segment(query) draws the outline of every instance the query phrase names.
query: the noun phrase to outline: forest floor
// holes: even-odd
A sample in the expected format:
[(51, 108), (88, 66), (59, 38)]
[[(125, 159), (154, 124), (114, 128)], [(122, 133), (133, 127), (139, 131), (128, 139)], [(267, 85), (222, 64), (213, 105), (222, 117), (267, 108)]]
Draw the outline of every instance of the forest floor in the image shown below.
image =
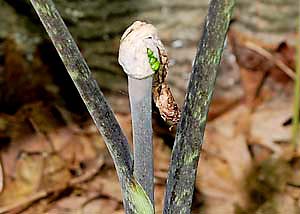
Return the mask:
[[(49, 55), (54, 58), (55, 52), (49, 44), (41, 44), (31, 56), (26, 55), (21, 43), (11, 38), (0, 41), (0, 140), (1, 156), (4, 179), (4, 184), (0, 199), (0, 213), (47, 213), (52, 214), (77, 213), (92, 214), (123, 213), (121, 192), (113, 163), (101, 137), (86, 111), (71, 81), (62, 67), (59, 59), (49, 59)], [(285, 43), (276, 44), (272, 47), (244, 38), (234, 31), (230, 31), (209, 114), (209, 120), (206, 128), (205, 139), (199, 163), (193, 207), (193, 213), (218, 214), (243, 213), (300, 213), (300, 150), (291, 144), (292, 115), (295, 60), (295, 48)], [(155, 111), (153, 116), (155, 169), (155, 204), (157, 213), (161, 213), (168, 167), (174, 135), (162, 121)], [(177, 40), (167, 42), (170, 59), (170, 69), (169, 80), (171, 86), (176, 84), (175, 97), (182, 106), (186, 86), (197, 43)], [(121, 125), (129, 141), (132, 142), (130, 117), (127, 92), (121, 90), (116, 101), (115, 94), (106, 93)]]

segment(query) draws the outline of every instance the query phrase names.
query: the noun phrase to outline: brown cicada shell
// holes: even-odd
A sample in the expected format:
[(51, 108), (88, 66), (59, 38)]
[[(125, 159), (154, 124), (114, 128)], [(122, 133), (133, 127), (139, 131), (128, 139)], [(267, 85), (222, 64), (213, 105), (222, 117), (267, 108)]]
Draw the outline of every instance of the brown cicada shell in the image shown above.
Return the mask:
[(176, 126), (179, 121), (181, 115), (181, 111), (176, 103), (171, 91), (166, 81), (166, 77), (168, 72), (168, 58), (167, 53), (161, 42), (158, 43), (159, 47), (158, 47), (161, 65), (159, 71), (154, 75), (153, 80), (153, 87), (152, 89), (154, 102), (159, 111), (161, 116), (167, 123), (171, 125), (171, 127)]

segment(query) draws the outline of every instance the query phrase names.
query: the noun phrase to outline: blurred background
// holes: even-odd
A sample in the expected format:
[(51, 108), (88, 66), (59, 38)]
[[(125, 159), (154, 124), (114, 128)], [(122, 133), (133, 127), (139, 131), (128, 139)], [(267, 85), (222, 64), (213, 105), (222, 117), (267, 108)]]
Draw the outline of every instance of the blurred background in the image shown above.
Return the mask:
[[(199, 165), (192, 213), (218, 214), (243, 213), (300, 213), (300, 150), (291, 144), (296, 55), (296, 33), (299, 0), (237, 0), (236, 6), (216, 84)], [(4, 177), (4, 187), (0, 196), (0, 213), (79, 213), (92, 214), (123, 213), (120, 190), (113, 164), (100, 135), (93, 124), (72, 82), (28, 0), (0, 0), (0, 152)], [(187, 86), (208, 5), (208, 0), (149, 0), (53, 0), (57, 7), (115, 113), (126, 135), (131, 143), (131, 122), (127, 89), (127, 79), (118, 63), (117, 58), (120, 37), (126, 28), (135, 20), (147, 21), (158, 27), (160, 36), (168, 51), (170, 67), (168, 82), (179, 105), (183, 104)], [(161, 213), (169, 160), (175, 132), (170, 130), (154, 108), (153, 117), (155, 156), (156, 212)]]

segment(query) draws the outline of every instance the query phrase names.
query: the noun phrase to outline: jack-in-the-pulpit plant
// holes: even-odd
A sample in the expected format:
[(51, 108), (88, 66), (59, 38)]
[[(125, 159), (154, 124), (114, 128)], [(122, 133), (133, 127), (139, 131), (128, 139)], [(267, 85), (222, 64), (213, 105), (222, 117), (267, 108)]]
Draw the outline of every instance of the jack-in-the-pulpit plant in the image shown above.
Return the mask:
[(128, 76), (128, 90), (130, 102), (133, 134), (134, 166), (134, 175), (146, 192), (153, 203), (154, 195), (153, 155), (152, 134), (152, 84), (153, 76), (160, 66), (160, 62), (156, 60), (156, 67), (155, 67), (149, 63), (148, 52), (155, 54), (157, 59), (159, 55), (156, 42), (157, 32), (153, 26), (139, 21), (137, 21), (125, 31), (121, 39), (119, 53), (119, 62), (125, 72)]
[(123, 197), (123, 202), (126, 214), (154, 214), (153, 187), (152, 129), (151, 124), (151, 93), (155, 104), (159, 110), (162, 118), (172, 126), (178, 123), (176, 136), (171, 159), (170, 168), (167, 181), (163, 214), (179, 213), (190, 214), (194, 189), (194, 185), (200, 151), (202, 145), (208, 109), (212, 96), (218, 67), (222, 54), (225, 39), (236, 0), (211, 0), (208, 14), (205, 21), (202, 37), (198, 47), (182, 113), (179, 110), (165, 80), (168, 69), (168, 61), (166, 51), (158, 37), (157, 31), (152, 25), (142, 22), (136, 22), (126, 30), (121, 40), (119, 61), (128, 76), (129, 92), (133, 123), (134, 147), (134, 164), (127, 141), (111, 109), (99, 88), (79, 50), (54, 5), (52, 0), (30, 0), (43, 24), (80, 94), (90, 114), (103, 137), (114, 162), (121, 186)]
[(134, 160), (134, 174), (137, 180), (143, 187), (153, 201), (153, 169), (152, 122), (151, 118), (152, 108), (152, 92), (153, 94), (154, 102), (160, 111), (163, 119), (171, 121), (173, 125), (177, 123), (180, 115), (180, 111), (175, 102), (171, 92), (165, 80), (168, 69), (168, 61), (166, 49), (159, 38), (157, 29), (153, 25), (140, 21), (136, 21), (126, 30), (121, 38), (119, 52), (119, 62), (125, 72), (128, 76), (128, 88), (131, 110), (133, 130)]
[(168, 85), (166, 79), (169, 70), (168, 65), (168, 57), (166, 49), (159, 38), (157, 29), (152, 25), (146, 22), (136, 21), (126, 30), (121, 38), (119, 53), (119, 62), (128, 76), (131, 77), (135, 76), (135, 79), (143, 79), (147, 76), (153, 76), (152, 90), (153, 100), (160, 113), (161, 117), (171, 126), (174, 126), (178, 123), (181, 113)]

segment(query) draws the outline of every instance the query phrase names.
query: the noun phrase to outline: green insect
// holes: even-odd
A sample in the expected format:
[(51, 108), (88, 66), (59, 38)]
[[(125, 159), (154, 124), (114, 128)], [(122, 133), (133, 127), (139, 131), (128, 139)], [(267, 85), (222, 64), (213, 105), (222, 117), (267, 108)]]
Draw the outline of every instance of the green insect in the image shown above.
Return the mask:
[(151, 68), (154, 72), (157, 72), (159, 70), (160, 66), (160, 62), (154, 55), (152, 50), (148, 48), (147, 49), (147, 53), (149, 61)]

